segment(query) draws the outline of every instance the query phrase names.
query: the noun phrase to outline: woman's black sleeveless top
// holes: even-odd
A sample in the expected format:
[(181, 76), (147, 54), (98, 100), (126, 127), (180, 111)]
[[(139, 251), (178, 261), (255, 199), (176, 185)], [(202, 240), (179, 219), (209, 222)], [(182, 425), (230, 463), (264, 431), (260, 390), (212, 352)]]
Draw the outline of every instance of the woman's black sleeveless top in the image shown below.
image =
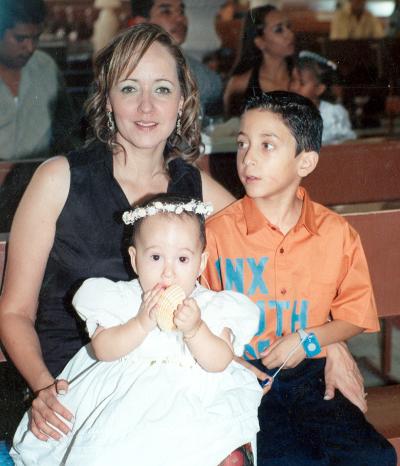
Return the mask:
[[(70, 188), (66, 203), (57, 221), (54, 243), (49, 256), (40, 293), (36, 324), (45, 363), (54, 377), (58, 374), (68, 361), (88, 340), (84, 325), (77, 316), (71, 305), (72, 296), (84, 279), (91, 277), (106, 277), (113, 280), (130, 280), (133, 276), (127, 254), (127, 230), (121, 219), (121, 214), (131, 207), (123, 191), (113, 176), (112, 155), (104, 144), (98, 142), (67, 155), (71, 173)], [(168, 165), (170, 180), (168, 187), (169, 192), (202, 199), (202, 187), (200, 173), (196, 168), (180, 159), (173, 159)]]

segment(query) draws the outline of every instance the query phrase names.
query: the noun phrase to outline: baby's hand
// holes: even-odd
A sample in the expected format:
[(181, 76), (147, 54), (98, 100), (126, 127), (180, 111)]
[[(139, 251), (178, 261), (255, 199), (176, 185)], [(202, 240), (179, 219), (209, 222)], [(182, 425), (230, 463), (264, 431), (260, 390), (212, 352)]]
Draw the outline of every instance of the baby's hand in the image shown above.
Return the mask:
[(148, 291), (144, 292), (143, 297), (142, 303), (137, 314), (136, 318), (141, 326), (145, 332), (149, 332), (155, 328), (156, 324), (155, 311), (157, 307), (160, 296), (163, 291), (163, 287), (158, 283), (154, 288)]
[[(262, 362), (266, 367), (270, 369), (278, 367), (284, 362), (287, 356), (299, 343), (299, 334), (294, 333), (280, 338), (273, 343), (270, 347), (260, 354)], [(291, 356), (284, 366), (287, 368), (292, 368), (297, 366), (300, 362), (304, 360), (306, 356), (303, 347), (300, 345), (295, 352)]]
[(201, 315), (200, 310), (196, 302), (193, 298), (186, 298), (181, 305), (179, 305), (174, 314), (174, 322), (178, 330), (182, 331), (183, 335), (189, 334), (199, 327), (201, 320)]

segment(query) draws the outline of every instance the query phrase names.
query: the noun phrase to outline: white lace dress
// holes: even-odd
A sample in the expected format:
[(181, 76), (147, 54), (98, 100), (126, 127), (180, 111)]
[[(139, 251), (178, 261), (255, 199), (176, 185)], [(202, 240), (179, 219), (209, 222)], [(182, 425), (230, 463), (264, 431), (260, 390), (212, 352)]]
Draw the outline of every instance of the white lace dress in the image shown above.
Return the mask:
[[(213, 373), (204, 371), (195, 361), (183, 341), (180, 332), (164, 333), (155, 328), (141, 345), (125, 357), (113, 362), (97, 361), (91, 354), (90, 344), (80, 350), (59, 376), (70, 381), (70, 390), (59, 399), (75, 416), (72, 431), (59, 442), (52, 440), (41, 442), (28, 430), (28, 412), (24, 417), (16, 433), (11, 453), (16, 465), (43, 466), (69, 465), (80, 466), (215, 466), (238, 447), (253, 440), (258, 429), (257, 410), (262, 394), (255, 375), (233, 361), (223, 372)], [(88, 331), (91, 336), (97, 326), (109, 327), (124, 323), (138, 312), (141, 301), (141, 290), (137, 281), (115, 283), (104, 278), (88, 279), (76, 294), (73, 302), (78, 312), (86, 321)], [(242, 294), (228, 291), (215, 293), (197, 284), (193, 294), (201, 310), (202, 318), (215, 334), (219, 335), (224, 327), (232, 329), (235, 355), (241, 355), (244, 346), (257, 331), (259, 312), (257, 306)]]

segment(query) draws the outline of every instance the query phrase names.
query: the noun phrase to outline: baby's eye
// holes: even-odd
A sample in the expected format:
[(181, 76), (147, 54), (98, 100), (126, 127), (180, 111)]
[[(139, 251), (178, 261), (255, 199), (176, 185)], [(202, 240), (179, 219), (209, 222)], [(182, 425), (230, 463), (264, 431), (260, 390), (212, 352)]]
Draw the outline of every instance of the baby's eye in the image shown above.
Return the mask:
[(182, 263), (187, 263), (189, 260), (189, 258), (184, 256), (180, 256), (182, 257), (179, 257), (179, 261)]
[(167, 95), (171, 93), (171, 90), (167, 87), (163, 86), (156, 88), (156, 93), (160, 95)]
[(245, 147), (245, 142), (240, 140), (239, 141), (238, 139), (237, 144), (238, 149), (241, 149)]
[(270, 143), (263, 143), (263, 148), (264, 148), (269, 151), (270, 150), (271, 150), (275, 147)]
[(154, 255), (151, 255), (152, 260), (157, 261), (160, 259), (160, 256), (156, 254), (152, 254)]

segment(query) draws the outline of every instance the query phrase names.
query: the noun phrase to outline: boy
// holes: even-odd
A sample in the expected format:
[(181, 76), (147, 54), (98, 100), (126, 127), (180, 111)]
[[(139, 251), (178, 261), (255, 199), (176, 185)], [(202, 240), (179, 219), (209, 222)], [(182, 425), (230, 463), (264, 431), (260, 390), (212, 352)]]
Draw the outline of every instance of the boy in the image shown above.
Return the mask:
[(264, 396), (259, 409), (260, 431), (258, 435), (258, 465), (396, 465), (395, 452), (391, 445), (368, 424), (360, 410), (339, 393), (330, 401), (324, 401), (324, 347), (332, 343), (343, 341), (363, 331), (377, 331), (379, 327), (372, 289), (365, 256), (358, 235), (343, 218), (311, 200), (303, 188), (299, 187), (301, 180), (316, 168), (321, 143), (322, 121), (319, 112), (309, 99), (293, 93), (277, 91), (249, 100), (242, 116), (238, 141), (237, 164), (239, 176), (247, 195), (211, 218), (208, 223), (207, 244), (209, 259), (205, 275), (212, 289), (233, 289), (246, 293), (260, 308), (259, 330), (245, 349), (244, 357), (257, 369), (271, 376), (285, 361), (289, 353), (293, 353), (281, 371), (271, 382), (268, 394)]

